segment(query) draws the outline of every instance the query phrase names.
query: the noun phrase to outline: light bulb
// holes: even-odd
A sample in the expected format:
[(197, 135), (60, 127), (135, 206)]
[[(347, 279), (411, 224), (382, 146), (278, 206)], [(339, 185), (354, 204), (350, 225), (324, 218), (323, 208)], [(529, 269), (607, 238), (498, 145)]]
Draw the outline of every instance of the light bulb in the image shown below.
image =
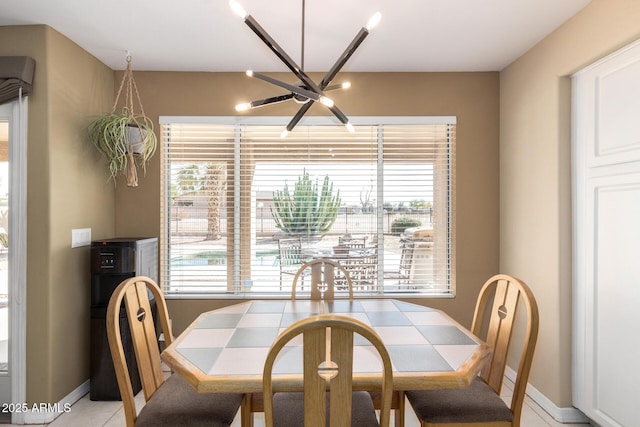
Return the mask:
[(366, 26), (367, 31), (370, 31), (380, 22), (381, 18), (381, 14), (380, 12), (376, 12), (369, 20)]
[(319, 99), (320, 103), (330, 108), (333, 107), (334, 103), (333, 100), (325, 96), (321, 96)]
[(348, 131), (352, 133), (356, 132), (355, 131), (355, 129), (353, 125), (349, 122), (348, 121), (345, 125)]
[(286, 128), (285, 131), (284, 129), (280, 135), (280, 137), (284, 139), (285, 138), (288, 136), (289, 132)]
[(234, 13), (235, 13), (243, 19), (246, 19), (247, 15), (247, 13), (243, 7), (236, 1), (234, 0), (230, 0), (229, 4)]
[(236, 111), (240, 112), (245, 111), (246, 111), (252, 108), (252, 107), (251, 103), (240, 103), (242, 104), (237, 104), (235, 107)]
[(344, 89), (349, 89), (351, 87), (351, 83), (349, 82), (345, 82), (341, 84), (341, 88)]

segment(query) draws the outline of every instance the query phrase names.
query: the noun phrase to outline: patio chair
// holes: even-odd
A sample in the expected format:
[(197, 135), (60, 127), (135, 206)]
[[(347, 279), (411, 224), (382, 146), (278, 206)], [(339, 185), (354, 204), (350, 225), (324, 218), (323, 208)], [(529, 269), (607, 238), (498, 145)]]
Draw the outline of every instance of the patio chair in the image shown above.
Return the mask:
[(280, 290), (282, 290), (283, 282), (283, 277), (287, 275), (292, 277), (295, 276), (298, 270), (303, 263), (302, 252), (302, 244), (300, 238), (282, 238), (278, 240), (278, 249), (279, 253), (278, 258), (279, 268)]
[[(166, 380), (162, 370), (156, 329), (151, 311), (149, 291), (156, 301), (158, 318), (167, 345), (171, 344), (173, 338), (166, 304), (161, 291), (152, 279), (145, 277), (133, 277), (122, 282), (115, 290), (111, 296), (107, 310), (106, 322), (108, 340), (124, 410), (126, 427), (154, 426), (153, 427), (186, 425), (193, 426), (230, 426), (239, 410), (242, 399), (242, 394), (204, 393), (200, 394), (177, 374), (170, 375)], [(120, 332), (120, 312), (122, 308), (126, 309), (135, 355), (146, 402), (138, 414), (135, 406), (134, 395)]]
[[(351, 317), (332, 315), (320, 315), (301, 320), (287, 328), (276, 340), (268, 353), (263, 372), (263, 390), (265, 423), (266, 427), (303, 427), (350, 426), (360, 427), (379, 426), (388, 427), (390, 422), (390, 413), (393, 389), (392, 366), (388, 352), (378, 335), (370, 327)], [(360, 335), (374, 350), (380, 356), (382, 369), (375, 367), (372, 376), (380, 371), (380, 385), (378, 389), (381, 395), (380, 418), (378, 422), (372, 398), (368, 391), (352, 391), (352, 379), (354, 355), (354, 335)], [(292, 340), (303, 334), (302, 346), (303, 382), (304, 392), (281, 392), (273, 393), (273, 384), (277, 379), (280, 368), (277, 362), (277, 358), (281, 351), (291, 352)]]
[(377, 278), (377, 273), (378, 253), (377, 246), (367, 247), (363, 246), (358, 249), (351, 249), (346, 259), (341, 260), (341, 264), (349, 273), (352, 281), (354, 289), (359, 289), (363, 290), (368, 287), (374, 289)]
[(384, 272), (384, 278), (393, 280), (394, 279), (398, 281), (398, 286), (403, 284), (408, 285), (411, 281), (411, 271), (414, 257), (415, 247), (415, 241), (404, 239), (400, 241), (401, 255), (398, 270)]
[[(507, 275), (495, 275), (486, 282), (480, 292), (477, 302), (471, 330), (474, 334), (484, 339), (492, 348), (491, 358), (479, 376), (474, 379), (469, 387), (462, 389), (407, 391), (406, 395), (423, 427), (445, 426), (504, 427), (519, 427), (526, 388), (537, 338), (539, 322), (537, 303), (530, 289), (524, 282)], [(524, 339), (520, 353), (516, 379), (510, 405), (506, 404), (500, 396), (510, 344), (518, 307), (526, 309), (526, 315), (517, 317), (526, 320), (524, 327)]]

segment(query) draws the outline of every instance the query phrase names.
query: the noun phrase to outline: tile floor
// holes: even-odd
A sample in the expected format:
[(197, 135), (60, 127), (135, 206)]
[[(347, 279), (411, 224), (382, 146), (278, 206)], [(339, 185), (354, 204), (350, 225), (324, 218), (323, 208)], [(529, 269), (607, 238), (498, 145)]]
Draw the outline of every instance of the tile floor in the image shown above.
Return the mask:
[[(74, 404), (70, 412), (63, 414), (46, 426), (53, 427), (121, 427), (125, 425), (121, 402), (101, 402), (91, 401), (87, 395)], [(556, 421), (531, 399), (527, 398), (522, 417), (521, 427), (558, 427), (569, 426)], [(407, 402), (406, 427), (419, 427), (418, 421)], [(512, 383), (506, 378), (503, 390), (503, 399), (509, 398), (512, 392)], [(264, 423), (261, 414), (256, 414), (254, 425), (258, 427), (263, 427)], [(136, 398), (137, 404), (141, 405), (145, 402), (141, 392)], [(590, 424), (571, 424), (570, 427), (586, 427)], [(232, 426), (240, 427), (240, 422), (237, 417)]]

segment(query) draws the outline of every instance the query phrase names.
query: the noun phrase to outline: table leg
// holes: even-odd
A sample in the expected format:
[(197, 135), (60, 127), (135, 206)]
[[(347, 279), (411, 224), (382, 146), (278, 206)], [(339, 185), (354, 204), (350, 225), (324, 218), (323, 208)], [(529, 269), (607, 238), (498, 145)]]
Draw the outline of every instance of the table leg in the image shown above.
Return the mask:
[(405, 396), (403, 391), (396, 391), (396, 404), (394, 407), (394, 414), (395, 418), (394, 423), (394, 427), (404, 427), (405, 423)]
[[(393, 391), (392, 395), (391, 410), (393, 411), (394, 421), (394, 427), (404, 427), (405, 419), (405, 398), (404, 391)], [(377, 391), (373, 391), (375, 392), (370, 392), (373, 402), (375, 409), (380, 409), (381, 403), (381, 393)]]
[(241, 427), (253, 427), (253, 417), (252, 404), (253, 396), (250, 392), (244, 395), (241, 405), (240, 413), (241, 417)]

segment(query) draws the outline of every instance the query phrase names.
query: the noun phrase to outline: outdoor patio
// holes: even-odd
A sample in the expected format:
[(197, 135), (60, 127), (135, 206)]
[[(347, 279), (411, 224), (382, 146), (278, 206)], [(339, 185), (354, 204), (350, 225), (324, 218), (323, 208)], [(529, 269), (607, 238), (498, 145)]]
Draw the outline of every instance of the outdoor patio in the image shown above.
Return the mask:
[[(168, 291), (189, 292), (200, 292), (204, 287), (226, 289), (227, 259), (227, 250), (226, 239), (208, 241), (195, 238), (189, 239), (185, 238), (180, 244), (174, 243), (172, 247), (172, 254), (179, 252), (180, 256), (172, 257), (172, 276), (171, 285), (178, 285)], [(382, 277), (384, 291), (415, 292), (417, 288), (423, 290), (430, 284), (427, 275), (432, 274), (431, 248), (415, 254), (416, 261), (420, 260), (412, 280), (400, 280), (397, 274), (400, 269), (401, 248), (399, 236), (385, 235), (383, 250), (378, 253), (383, 267)], [(252, 248), (250, 276), (243, 277), (237, 291), (248, 293), (272, 293), (281, 291), (277, 238), (272, 237), (257, 237)], [(340, 234), (330, 234), (325, 236), (318, 242), (310, 243), (315, 251), (330, 251), (333, 247), (338, 245)], [(290, 286), (292, 276), (286, 276), (283, 282), (283, 290)], [(196, 274), (200, 279), (194, 281)], [(375, 244), (369, 238), (368, 243)], [(186, 281), (180, 281), (181, 275)], [(369, 294), (374, 290), (368, 289)]]

